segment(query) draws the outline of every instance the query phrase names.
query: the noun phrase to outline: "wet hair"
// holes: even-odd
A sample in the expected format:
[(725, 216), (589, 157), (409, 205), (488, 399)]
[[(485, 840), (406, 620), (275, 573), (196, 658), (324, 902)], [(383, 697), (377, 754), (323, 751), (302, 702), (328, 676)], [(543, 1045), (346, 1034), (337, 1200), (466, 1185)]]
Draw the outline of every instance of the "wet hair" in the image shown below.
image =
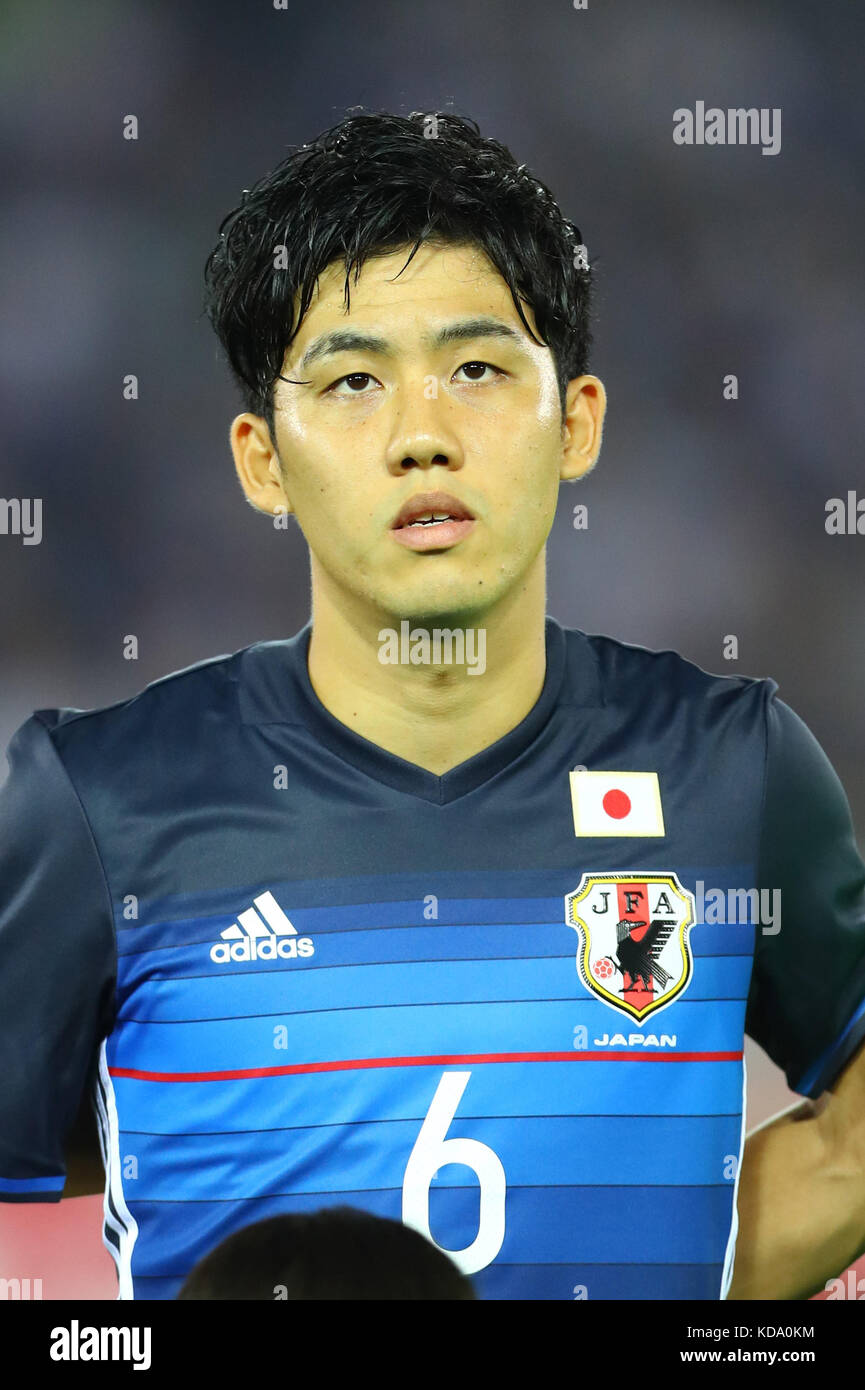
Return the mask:
[(350, 308), (350, 275), (356, 280), (366, 259), (410, 246), (409, 261), (422, 243), (480, 247), (506, 282), (525, 328), (536, 342), (520, 301), (530, 304), (541, 339), (553, 355), (563, 413), (567, 382), (588, 370), (592, 279), (579, 229), (564, 217), (549, 189), (517, 162), (503, 143), (481, 135), (476, 122), (452, 113), (413, 113), (407, 116), (384, 113), (353, 114), (290, 155), (242, 195), (241, 203), (222, 220), (217, 243), (206, 261), (204, 308), (225, 351), (246, 410), (265, 418), (274, 439), (273, 389), (282, 372), (286, 352), (311, 303), (319, 275), (339, 260), (345, 265), (345, 305)]
[(471, 1300), (477, 1297), (470, 1281), (445, 1254), (422, 1235), (398, 1221), (377, 1216), (345, 1205), (313, 1212), (284, 1214), (252, 1224), (230, 1235), (194, 1267), (176, 1297), (180, 1300)]

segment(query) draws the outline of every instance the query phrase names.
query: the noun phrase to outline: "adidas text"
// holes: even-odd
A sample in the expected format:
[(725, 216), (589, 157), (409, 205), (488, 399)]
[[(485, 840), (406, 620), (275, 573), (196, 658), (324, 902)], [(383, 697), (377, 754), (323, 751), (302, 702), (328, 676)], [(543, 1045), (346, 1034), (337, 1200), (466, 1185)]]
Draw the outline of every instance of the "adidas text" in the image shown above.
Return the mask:
[(274, 937), (250, 938), (238, 941), (217, 943), (211, 948), (210, 957), (216, 963), (238, 962), (258, 960), (293, 959), (299, 957), (307, 958), (314, 955), (314, 944), (311, 938), (306, 937), (290, 938), (278, 938)]

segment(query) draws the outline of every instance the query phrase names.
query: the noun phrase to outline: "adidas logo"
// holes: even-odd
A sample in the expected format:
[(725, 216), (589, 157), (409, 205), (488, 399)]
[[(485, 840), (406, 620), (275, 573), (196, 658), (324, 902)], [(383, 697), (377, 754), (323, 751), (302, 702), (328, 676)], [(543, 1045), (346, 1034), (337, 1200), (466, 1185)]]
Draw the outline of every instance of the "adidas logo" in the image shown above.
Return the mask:
[(220, 933), (222, 940), (211, 948), (210, 957), (214, 963), (240, 962), (244, 961), (307, 958), (314, 954), (314, 943), (310, 937), (299, 937), (296, 930), (269, 890), (254, 899), (254, 906), (238, 914), (237, 922)]

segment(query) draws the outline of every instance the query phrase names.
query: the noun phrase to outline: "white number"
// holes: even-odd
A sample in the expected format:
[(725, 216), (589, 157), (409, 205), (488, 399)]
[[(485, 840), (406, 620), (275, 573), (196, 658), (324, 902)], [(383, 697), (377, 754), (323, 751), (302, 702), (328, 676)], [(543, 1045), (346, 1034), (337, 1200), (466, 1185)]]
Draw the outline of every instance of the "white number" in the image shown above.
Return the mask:
[(440, 1081), (408, 1161), (403, 1186), (402, 1219), (404, 1224), (418, 1231), (433, 1243), (429, 1222), (429, 1192), (431, 1180), (439, 1168), (448, 1164), (463, 1164), (477, 1175), (480, 1185), (480, 1207), (478, 1231), (474, 1241), (462, 1251), (445, 1250), (464, 1275), (472, 1275), (487, 1266), (498, 1254), (504, 1242), (506, 1179), (501, 1160), (490, 1147), (474, 1139), (445, 1138), (471, 1074), (467, 1071), (445, 1073)]

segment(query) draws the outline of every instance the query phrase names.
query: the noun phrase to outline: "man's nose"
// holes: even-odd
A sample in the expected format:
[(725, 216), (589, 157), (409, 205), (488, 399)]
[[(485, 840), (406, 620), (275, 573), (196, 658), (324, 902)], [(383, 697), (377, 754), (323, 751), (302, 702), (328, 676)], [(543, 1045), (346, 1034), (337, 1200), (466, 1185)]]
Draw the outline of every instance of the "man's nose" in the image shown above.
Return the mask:
[(436, 396), (427, 397), (428, 381), (426, 386), (413, 388), (411, 398), (404, 398), (399, 407), (387, 453), (387, 469), (394, 474), (401, 474), (412, 468), (428, 469), (435, 465), (441, 465), (452, 471), (463, 467), (464, 454), (461, 444), (447, 417), (447, 405)]

